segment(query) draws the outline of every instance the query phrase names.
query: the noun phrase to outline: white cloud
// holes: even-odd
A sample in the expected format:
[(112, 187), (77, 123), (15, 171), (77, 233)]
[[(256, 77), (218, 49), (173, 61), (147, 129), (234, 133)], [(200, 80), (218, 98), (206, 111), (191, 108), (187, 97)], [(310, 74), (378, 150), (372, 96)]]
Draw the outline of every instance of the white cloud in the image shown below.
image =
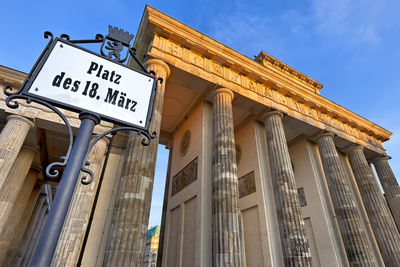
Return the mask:
[[(396, 44), (400, 34), (400, 26), (398, 12), (400, 8), (400, 0), (382, 0), (378, 1), (366, 0), (310, 0), (298, 5), (291, 5), (290, 9), (282, 9), (278, 12), (255, 12), (246, 8), (238, 8), (234, 6), (230, 9), (219, 13), (211, 23), (212, 27), (209, 35), (251, 57), (262, 50), (288, 63), (292, 61), (301, 66), (300, 70), (304, 70), (305, 59), (315, 53), (321, 59), (329, 61), (324, 66), (325, 71), (314, 69), (321, 76), (322, 82), (329, 81), (323, 94), (331, 92), (341, 102), (348, 103), (347, 107), (376, 123), (394, 132), (390, 141), (383, 143), (389, 153), (394, 158), (390, 161), (394, 172), (400, 174), (400, 152), (397, 148), (400, 144), (400, 131), (397, 127), (399, 110), (395, 100), (400, 91), (396, 88), (397, 80), (396, 71), (400, 57), (400, 49)], [(348, 79), (335, 83), (334, 78)], [(268, 10), (268, 3), (262, 9)], [(388, 113), (393, 114), (392, 118), (388, 118)], [(317, 61), (312, 61), (316, 65)], [(386, 121), (381, 120), (386, 117)]]
[(314, 35), (313, 38), (332, 39), (344, 45), (348, 48), (353, 48), (365, 43), (376, 44), (381, 43), (383, 38), (382, 33), (385, 27), (392, 23), (394, 13), (390, 10), (397, 7), (392, 6), (392, 0), (386, 0), (377, 1), (367, 0), (312, 0), (308, 6), (284, 11), (280, 14), (276, 14), (252, 13), (245, 8), (233, 8), (220, 14), (211, 22), (212, 28), (210, 35), (219, 41), (233, 47), (238, 47), (244, 52), (248, 54), (258, 52), (272, 46), (272, 50), (283, 49), (286, 40), (291, 38), (290, 34), (304, 38)]
[(379, 23), (382, 18), (384, 18), (383, 8), (388, 1), (356, 0), (337, 0), (333, 2), (328, 0), (313, 0), (312, 5), (313, 12), (312, 17), (315, 24), (315, 28), (318, 34), (325, 35), (333, 35), (356, 43), (365, 41), (378, 42), (382, 39), (379, 33)]
[(211, 23), (212, 30), (210, 36), (223, 43), (234, 48), (239, 48), (240, 52), (245, 54), (250, 57), (255, 55), (262, 50), (272, 49), (277, 50), (281, 48), (283, 44), (275, 26), (273, 19), (267, 16), (255, 15), (250, 15), (246, 13), (234, 12), (218, 16), (218, 18), (223, 18), (223, 22), (219, 19), (214, 19)]

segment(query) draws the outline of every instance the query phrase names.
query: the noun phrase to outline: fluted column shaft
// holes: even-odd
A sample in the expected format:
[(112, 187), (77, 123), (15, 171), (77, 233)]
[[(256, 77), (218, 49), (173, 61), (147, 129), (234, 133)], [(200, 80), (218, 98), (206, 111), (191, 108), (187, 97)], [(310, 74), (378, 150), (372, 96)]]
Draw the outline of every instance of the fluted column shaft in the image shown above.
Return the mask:
[(39, 194), (37, 201), (35, 204), (34, 208), (22, 241), (17, 250), (16, 256), (13, 260), (13, 264), (10, 266), (27, 266), (22, 263), (27, 261), (31, 254), (35, 244), (36, 244), (39, 230), (43, 217), (45, 217), (45, 213), (48, 209), (46, 198), (46, 194)]
[(39, 196), (40, 190), (40, 185), (36, 183), (33, 188), (28, 200), (25, 208), (19, 222), (17, 226), (16, 226), (18, 230), (16, 231), (14, 236), (8, 249), (6, 258), (2, 265), (3, 266), (14, 266), (13, 263), (15, 257), (16, 257), (18, 249), (23, 240), (24, 234), (26, 233), (29, 221), (31, 220), (34, 209)]
[(32, 162), (34, 158), (36, 151), (30, 148), (23, 147), (20, 151), (16, 159), (16, 161), (8, 176), (5, 184), (0, 190), (0, 241), (0, 262), (3, 261), (6, 254), (9, 243), (7, 240), (7, 231), (9, 227), (8, 223), (18, 196), (30, 168)]
[[(102, 165), (109, 141), (103, 137), (102, 139), (98, 141), (92, 149), (88, 157), (90, 164), (88, 168), (93, 172), (93, 181), (87, 185), (82, 184), (80, 179), (78, 179), (70, 206), (63, 226), (52, 262), (52, 266), (76, 266), (78, 262), (79, 257), (87, 227), (94, 200), (99, 183)], [(81, 173), (80, 177), (81, 177), (88, 174)]]
[(363, 152), (363, 146), (353, 146), (348, 151), (349, 160), (361, 194), (372, 228), (384, 261), (387, 266), (400, 266), (400, 235), (398, 231), (385, 199), (380, 189)]
[(0, 135), (0, 190), (6, 182), (9, 172), (10, 172), (18, 154), (25, 140), (30, 128), (33, 127), (33, 123), (29, 120), (21, 116), (15, 115), (9, 115), (7, 118), (7, 122)]
[(38, 217), (36, 222), (35, 220), (33, 227), (33, 231), (29, 237), (29, 241), (27, 245), (27, 248), (24, 252), (22, 266), (30, 266), (31, 263), (33, 259), (34, 253), (38, 244), (39, 240), (44, 228), (44, 226), (48, 216), (50, 208), (47, 201), (43, 203), (43, 204), (40, 208), (39, 216)]
[[(6, 220), (6, 225), (3, 229), (1, 233), (0, 244), (0, 263), (3, 262), (2, 266), (5, 266), (4, 262), (6, 258), (9, 247), (11, 243), (17, 234), (18, 230), (17, 227), (26, 206), (40, 170), (36, 169), (31, 169), (28, 173), (23, 181), (16, 199)], [(13, 170), (9, 173), (12, 174)], [(8, 208), (6, 211), (8, 212)], [(23, 152), (23, 150), (20, 151)], [(20, 168), (20, 166), (17, 167)]]
[(234, 134), (232, 108), (233, 92), (225, 88), (220, 88), (215, 91), (213, 97), (213, 122), (212, 181), (212, 190), (213, 211), (212, 215), (213, 221), (212, 227), (213, 231), (213, 237), (212, 241), (213, 247), (213, 267), (234, 266), (243, 266), (242, 250), (241, 245), (242, 240), (241, 233), (239, 199), (237, 169)]
[(155, 59), (151, 59), (146, 62), (147, 70), (155, 72), (157, 77), (162, 78), (163, 82), (158, 81), (158, 87), (153, 116), (150, 126), (150, 134), (154, 131), (157, 133), (156, 138), (152, 140), (149, 146), (143, 146), (141, 143), (143, 136), (139, 136), (135, 133), (131, 134), (128, 142), (116, 204), (113, 216), (111, 228), (104, 261), (103, 266), (138, 266), (142, 267), (144, 254), (153, 187), (154, 175), (158, 144), (164, 95), (166, 80), (170, 72), (168, 65), (160, 60)]
[(381, 156), (374, 160), (373, 162), (377, 173), (384, 191), (387, 202), (391, 211), (392, 211), (392, 215), (400, 232), (400, 187), (392, 170), (390, 166), (388, 161), (389, 157), (387, 156)]
[(311, 266), (311, 257), (309, 244), (305, 229), (304, 222), (298, 196), (293, 169), (291, 162), (286, 139), (282, 122), (282, 113), (275, 111), (269, 111), (265, 117), (265, 125), (270, 168), (274, 191), (280, 234), (282, 248), (285, 266)]
[(348, 177), (340, 161), (339, 155), (335, 146), (332, 133), (325, 133), (320, 135), (318, 141), (318, 146), (331, 198), (337, 218), (342, 238), (346, 251), (349, 263), (352, 266), (375, 266), (371, 249), (368, 243), (366, 235), (363, 229), (361, 219), (356, 207), (355, 200), (349, 185)]

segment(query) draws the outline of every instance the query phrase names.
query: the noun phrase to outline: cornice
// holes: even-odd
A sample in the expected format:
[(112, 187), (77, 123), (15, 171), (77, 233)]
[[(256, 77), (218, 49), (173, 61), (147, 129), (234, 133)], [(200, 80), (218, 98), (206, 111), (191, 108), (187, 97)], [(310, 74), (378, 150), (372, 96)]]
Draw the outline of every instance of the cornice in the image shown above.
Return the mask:
[(255, 61), (256, 61), (268, 68), (269, 67), (276, 69), (280, 71), (284, 72), (284, 75), (288, 75), (300, 80), (304, 83), (308, 84), (313, 88), (314, 88), (316, 93), (320, 93), (318, 92), (323, 88), (323, 84), (322, 84), (299, 71), (283, 62), (270, 55), (263, 51), (262, 51), (256, 56)]
[[(352, 128), (356, 128), (366, 135), (371, 136), (380, 141), (387, 141), (393, 133), (381, 127), (322, 96), (316, 91), (315, 87), (320, 89), (323, 85), (262, 51), (258, 59), (269, 62), (267, 67), (241, 54), (236, 51), (163, 13), (149, 6), (146, 6), (135, 42), (138, 52), (144, 56), (152, 53), (151, 49), (157, 48), (156, 41), (160, 43), (164, 41), (172, 44), (172, 50), (168, 52), (178, 57), (193, 57), (193, 64), (201, 68), (210, 65), (223, 69), (221, 76), (226, 78), (225, 73), (234, 76), (232, 80), (238, 80), (237, 84), (253, 91), (263, 89), (258, 94), (266, 94), (269, 89), (282, 95), (321, 114)], [(245, 81), (249, 86), (243, 86)], [(287, 72), (278, 71), (278, 68)], [(201, 63), (196, 65), (196, 60)]]
[(290, 80), (302, 90), (307, 90), (313, 93), (319, 94), (319, 90), (324, 86), (322, 84), (267, 54), (263, 53), (264, 56), (268, 55), (269, 59), (265, 56), (265, 61), (273, 62), (275, 64), (263, 64), (263, 62), (255, 61), (227, 46), (213, 39), (156, 9), (147, 5), (145, 9), (135, 42), (136, 47), (146, 38), (145, 42), (149, 42), (148, 38), (152, 35), (157, 34), (162, 37), (177, 42), (183, 47), (196, 52), (200, 54), (206, 58), (211, 59), (244, 75), (248, 75), (256, 80), (262, 81), (265, 75), (268, 75), (267, 80)]
[(18, 86), (22, 84), (27, 74), (23, 72), (18, 71), (4, 66), (0, 65), (0, 81), (5, 84), (18, 85)]

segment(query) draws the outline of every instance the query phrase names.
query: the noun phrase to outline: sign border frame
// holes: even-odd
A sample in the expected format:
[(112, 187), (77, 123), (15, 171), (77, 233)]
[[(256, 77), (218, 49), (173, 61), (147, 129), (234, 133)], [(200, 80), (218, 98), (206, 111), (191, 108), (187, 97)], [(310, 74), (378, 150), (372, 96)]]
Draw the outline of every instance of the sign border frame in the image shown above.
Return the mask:
[[(122, 126), (134, 127), (149, 132), (150, 123), (152, 118), (157, 88), (157, 77), (145, 72), (113, 60), (107, 57), (61, 38), (55, 37), (51, 42), (43, 51), (37, 62), (24, 81), (20, 89), (22, 95), (42, 100), (51, 103), (57, 107), (79, 113), (86, 112), (98, 115), (102, 120)], [(85, 109), (53, 99), (45, 97), (32, 93), (28, 90), (36, 79), (54, 48), (58, 42), (64, 43), (73, 47), (101, 58), (118, 65), (124, 67), (153, 79), (153, 84), (145, 123), (144, 127), (114, 118), (110, 116), (103, 115), (96, 112)]]

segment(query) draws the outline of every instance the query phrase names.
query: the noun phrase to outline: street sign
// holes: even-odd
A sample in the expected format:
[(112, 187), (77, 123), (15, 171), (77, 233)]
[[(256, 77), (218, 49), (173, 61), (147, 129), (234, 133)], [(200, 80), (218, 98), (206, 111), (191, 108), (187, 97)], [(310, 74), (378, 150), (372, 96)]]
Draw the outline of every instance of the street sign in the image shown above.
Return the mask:
[(151, 112), (150, 108), (153, 90), (155, 85), (155, 77), (149, 74), (141, 72), (90, 51), (57, 38), (53, 42), (50, 47), (47, 56), (45, 55), (36, 73), (25, 87), (23, 94), (30, 95), (51, 103), (59, 107), (81, 112), (86, 111), (97, 113), (103, 119), (117, 124), (145, 128), (147, 122)]
[[(59, 171), (51, 168), (56, 167), (65, 167), (52, 206), (40, 237), (30, 267), (50, 266), (74, 190), (77, 181), (81, 172), (88, 174), (89, 179), (84, 175), (81, 179), (82, 184), (90, 184), (95, 178), (93, 172), (86, 167), (91, 164), (87, 159), (91, 150), (98, 140), (112, 133), (119, 131), (135, 131), (141, 138), (141, 144), (147, 146), (156, 136), (156, 132), (148, 132), (155, 102), (157, 82), (162, 83), (162, 79), (156, 77), (154, 72), (149, 72), (136, 56), (136, 49), (130, 46), (130, 42), (134, 36), (128, 32), (110, 25), (108, 35), (97, 34), (95, 39), (81, 40), (70, 40), (69, 35), (63, 34), (53, 40), (52, 32), (45, 32), (44, 37), (51, 38), (47, 45), (20, 88), (16, 91), (9, 85), (4, 86), (4, 93), (7, 97), (5, 102), (9, 108), (15, 109), (20, 106), (17, 100), (25, 100), (28, 104), (33, 102), (46, 107), (55, 112), (64, 122), (68, 130), (70, 143), (65, 156), (61, 157), (62, 162), (51, 162), (46, 169), (46, 175), (50, 178), (58, 177)], [(71, 125), (65, 115), (57, 107), (77, 112), (81, 122), (74, 141)], [(119, 125), (98, 135), (91, 141), (94, 128), (102, 119)], [(76, 44), (101, 43), (100, 55)], [(121, 64), (127, 60), (129, 54), (142, 70), (137, 70)], [(121, 59), (121, 53), (125, 50), (126, 54)]]

